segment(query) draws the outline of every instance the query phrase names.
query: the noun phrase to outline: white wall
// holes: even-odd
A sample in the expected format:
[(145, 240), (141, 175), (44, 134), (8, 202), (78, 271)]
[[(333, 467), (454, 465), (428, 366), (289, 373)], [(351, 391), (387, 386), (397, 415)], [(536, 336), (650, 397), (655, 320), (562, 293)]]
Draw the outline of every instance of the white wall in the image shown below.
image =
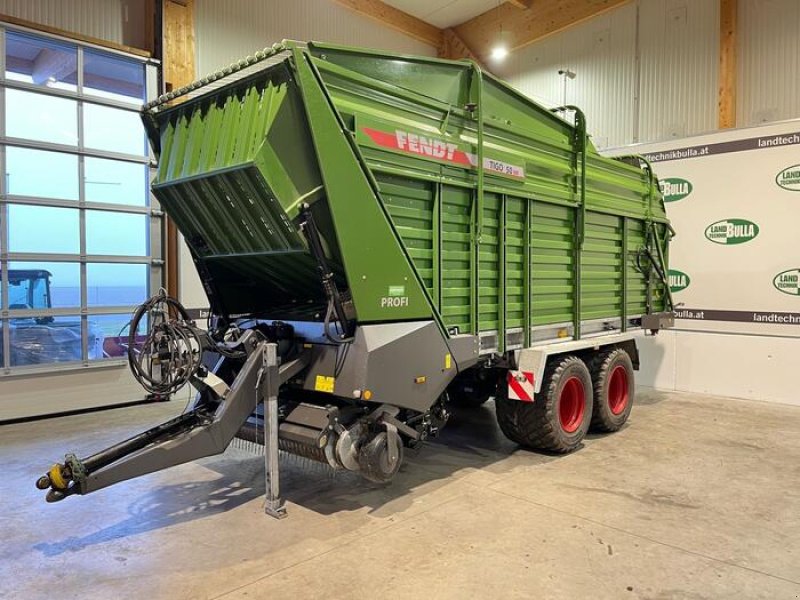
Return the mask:
[(74, 370), (7, 377), (0, 378), (0, 421), (122, 404), (143, 399), (146, 393), (133, 378), (126, 366), (107, 366), (96, 368), (78, 368)]
[[(796, 381), (800, 340), (800, 296), (779, 290), (774, 283), (777, 274), (800, 266), (800, 253), (796, 244), (795, 220), (786, 216), (796, 214), (800, 193), (776, 184), (776, 175), (797, 162), (800, 145), (793, 141), (800, 128), (800, 119), (750, 128), (730, 130), (685, 139), (609, 150), (611, 156), (636, 152), (651, 156), (655, 172), (662, 178), (680, 178), (693, 184), (689, 195), (666, 204), (667, 214), (678, 233), (670, 247), (670, 268), (690, 274), (690, 285), (672, 293), (679, 308), (675, 328), (639, 341), (642, 368), (637, 379), (638, 383), (663, 389), (704, 393), (800, 405)], [(745, 218), (760, 227), (753, 239), (730, 245), (712, 242), (707, 236), (709, 225), (731, 218)], [(770, 322), (755, 317), (775, 314), (794, 319)], [(697, 154), (689, 159), (686, 151), (676, 157), (671, 151), (695, 147)]]
[[(549, 106), (563, 104), (563, 80), (557, 70), (567, 68), (577, 73), (576, 79), (567, 82), (567, 103), (578, 105), (586, 112), (590, 131), (597, 146), (601, 148), (678, 138), (715, 130), (717, 126), (717, 102), (719, 47), (719, 0), (638, 0), (513, 53), (505, 65), (493, 65), (498, 74), (533, 98)], [(800, 96), (797, 92), (800, 74), (800, 4), (797, 0), (739, 0), (738, 127), (800, 117)]]
[(121, 0), (0, 0), (0, 13), (21, 19), (79, 34), (117, 43), (123, 43), (123, 13)]
[(641, 338), (638, 343), (642, 368), (637, 375), (637, 384), (665, 390), (673, 390), (782, 403), (800, 406), (800, 397), (792, 381), (797, 368), (797, 358), (800, 338), (774, 337), (687, 331), (673, 331), (665, 330), (656, 335)]

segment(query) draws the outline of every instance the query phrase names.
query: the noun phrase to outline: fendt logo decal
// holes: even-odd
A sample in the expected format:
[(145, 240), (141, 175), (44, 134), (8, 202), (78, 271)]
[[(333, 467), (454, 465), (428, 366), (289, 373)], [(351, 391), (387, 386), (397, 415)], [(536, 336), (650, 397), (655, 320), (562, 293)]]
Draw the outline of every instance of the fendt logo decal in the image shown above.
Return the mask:
[[(457, 161), (456, 156), (459, 147), (456, 144), (437, 139), (397, 130), (395, 136), (398, 149), (426, 156), (430, 156), (435, 158), (458, 162), (464, 164), (470, 164), (461, 160), (461, 155)], [(465, 157), (466, 153), (459, 153)]]
[(706, 228), (705, 233), (705, 237), (712, 242), (723, 245), (732, 245), (745, 243), (755, 238), (759, 233), (759, 229), (758, 225), (750, 221), (743, 219), (732, 218), (713, 223)]
[[(363, 126), (362, 130), (376, 145), (405, 153), (431, 158), (466, 167), (476, 167), (478, 163), (477, 156), (459, 149), (458, 144), (445, 140), (401, 130), (387, 132)], [(498, 160), (484, 157), (483, 162), (484, 169), (501, 175), (521, 179), (525, 177), (524, 168)]]
[(687, 180), (680, 178), (665, 178), (659, 182), (660, 184), (662, 194), (665, 202), (675, 202), (683, 199), (690, 195), (693, 189), (692, 184)]
[(791, 295), (800, 296), (800, 267), (782, 272), (775, 276), (773, 283), (774, 287), (781, 292)]
[(686, 273), (676, 270), (670, 269), (668, 272), (668, 279), (670, 290), (673, 293), (681, 291), (685, 289), (690, 285), (691, 279)]
[(786, 168), (776, 175), (776, 182), (779, 187), (791, 191), (800, 191), (800, 164)]

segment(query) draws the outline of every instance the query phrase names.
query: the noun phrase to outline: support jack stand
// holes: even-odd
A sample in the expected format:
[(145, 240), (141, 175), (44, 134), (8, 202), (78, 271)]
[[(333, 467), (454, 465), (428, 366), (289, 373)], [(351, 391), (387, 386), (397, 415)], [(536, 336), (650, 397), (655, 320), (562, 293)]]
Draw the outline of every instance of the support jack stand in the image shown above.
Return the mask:
[(278, 405), (279, 373), (275, 344), (267, 346), (264, 356), (262, 391), (264, 400), (265, 434), (265, 487), (266, 491), (265, 510), (266, 514), (280, 520), (288, 515), (284, 500), (280, 497), (278, 426)]

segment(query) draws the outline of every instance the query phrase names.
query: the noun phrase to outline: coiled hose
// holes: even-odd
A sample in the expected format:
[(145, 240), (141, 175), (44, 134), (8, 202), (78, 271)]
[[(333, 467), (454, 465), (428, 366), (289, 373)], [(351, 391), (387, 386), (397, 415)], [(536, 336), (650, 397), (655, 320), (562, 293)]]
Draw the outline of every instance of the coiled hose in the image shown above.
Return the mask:
[[(202, 363), (203, 340), (200, 332), (194, 325), (182, 304), (162, 291), (138, 306), (131, 320), (128, 343), (128, 364), (135, 379), (144, 389), (152, 394), (168, 396), (178, 392), (196, 374)], [(146, 334), (138, 337), (139, 326), (145, 318)]]

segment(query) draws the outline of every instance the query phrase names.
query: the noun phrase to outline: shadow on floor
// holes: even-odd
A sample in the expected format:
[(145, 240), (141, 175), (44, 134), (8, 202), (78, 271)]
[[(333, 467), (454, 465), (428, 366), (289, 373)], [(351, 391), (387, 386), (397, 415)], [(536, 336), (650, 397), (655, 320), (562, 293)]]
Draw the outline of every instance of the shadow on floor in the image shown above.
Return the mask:
[[(536, 468), (560, 459), (564, 455), (553, 455), (524, 450), (505, 438), (496, 423), (493, 401), (477, 408), (454, 408), (450, 421), (440, 437), (415, 450), (406, 449), (404, 465), (390, 485), (373, 485), (352, 472), (335, 472), (323, 465), (288, 455), (281, 459), (281, 488), (284, 499), (293, 504), (322, 515), (367, 509), (372, 516), (383, 517), (404, 511), (422, 494), (428, 494), (447, 484), (448, 480), (477, 471), (486, 471), (499, 478), (521, 464), (528, 468)], [(198, 461), (201, 466), (220, 474), (215, 479), (154, 486), (149, 482), (149, 491), (135, 499), (128, 508), (128, 518), (83, 537), (70, 537), (62, 541), (37, 544), (34, 548), (47, 556), (77, 551), (86, 547), (222, 513), (264, 496), (265, 486), (263, 457), (230, 447), (224, 454)], [(131, 487), (141, 487), (141, 482), (126, 482), (102, 493), (115, 493), (123, 497), (131, 494)], [(661, 401), (657, 393), (651, 393), (650, 403)]]

